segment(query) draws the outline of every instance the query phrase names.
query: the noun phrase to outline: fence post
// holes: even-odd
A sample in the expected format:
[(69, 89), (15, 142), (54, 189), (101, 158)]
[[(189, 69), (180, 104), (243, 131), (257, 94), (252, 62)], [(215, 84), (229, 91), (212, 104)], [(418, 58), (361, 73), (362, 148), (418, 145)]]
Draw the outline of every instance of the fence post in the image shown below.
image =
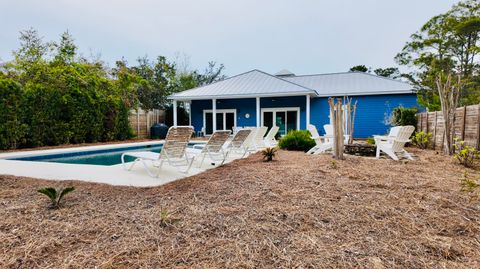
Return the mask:
[(467, 108), (465, 105), (463, 108), (463, 116), (461, 130), (461, 140), (464, 141), (465, 137), (465, 132), (466, 118), (466, 114)]
[(438, 115), (437, 117), (438, 111), (435, 111), (434, 125), (433, 136), (432, 135), (433, 139), (433, 149), (437, 148), (436, 147), (436, 141), (437, 137), (436, 139), (437, 133), (437, 125)]
[(139, 111), (137, 108), (137, 138), (140, 138), (140, 118)]
[(477, 138), (477, 147), (475, 148), (479, 149), (480, 145), (480, 105), (476, 105), (478, 106), (477, 109), (477, 130), (476, 134)]
[(429, 116), (429, 112), (426, 112), (426, 129), (425, 133), (428, 133), (429, 127), (429, 120), (428, 122)]

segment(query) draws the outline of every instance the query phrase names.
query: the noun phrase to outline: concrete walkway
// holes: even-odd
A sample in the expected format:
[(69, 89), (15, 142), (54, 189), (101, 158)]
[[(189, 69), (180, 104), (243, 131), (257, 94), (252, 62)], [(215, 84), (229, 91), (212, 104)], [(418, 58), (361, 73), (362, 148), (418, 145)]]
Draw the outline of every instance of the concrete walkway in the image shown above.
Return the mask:
[[(110, 149), (122, 147), (149, 145), (156, 143), (161, 143), (164, 141), (115, 144), (96, 146), (79, 147), (56, 149), (25, 151), (4, 153), (0, 154), (0, 174), (29, 177), (54, 180), (80, 180), (89, 182), (104, 183), (114, 185), (144, 187), (158, 186), (166, 183), (200, 173), (215, 167), (207, 157), (203, 163), (202, 167), (198, 168), (199, 162), (195, 161), (188, 174), (180, 172), (174, 167), (163, 164), (161, 175), (157, 178), (153, 178), (149, 176), (143, 166), (139, 163), (130, 171), (124, 170), (122, 164), (109, 166), (77, 164), (69, 164), (49, 162), (11, 160), (4, 160), (8, 158), (23, 157), (41, 155), (54, 154), (70, 152), (87, 151), (103, 149)], [(227, 162), (234, 160), (230, 159)]]

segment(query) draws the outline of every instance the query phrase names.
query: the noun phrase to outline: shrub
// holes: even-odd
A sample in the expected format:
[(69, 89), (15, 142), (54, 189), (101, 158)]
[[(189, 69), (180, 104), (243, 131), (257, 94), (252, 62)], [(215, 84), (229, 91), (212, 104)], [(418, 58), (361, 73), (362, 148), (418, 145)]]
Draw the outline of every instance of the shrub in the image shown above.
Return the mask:
[(367, 144), (369, 144), (374, 145), (375, 143), (375, 141), (373, 137), (368, 137), (366, 140)]
[(268, 148), (267, 148), (262, 151), (263, 159), (268, 162), (273, 161), (273, 159), (276, 155), (276, 153), (278, 149), (275, 147), (270, 147)]
[(454, 147), (455, 149), (454, 158), (458, 160), (460, 164), (461, 164), (466, 167), (473, 167), (480, 157), (480, 151), (473, 147), (466, 145), (465, 141), (462, 141), (457, 138), (456, 137)]
[(401, 106), (396, 108), (395, 108), (392, 113), (390, 120), (390, 123), (395, 126), (404, 126), (411, 125), (415, 127), (417, 126), (417, 119), (416, 114), (418, 113), (418, 109), (416, 108), (405, 108)]
[(314, 147), (316, 143), (315, 142), (311, 137), (311, 135), (309, 131), (305, 130), (296, 130), (288, 132), (288, 134), (281, 138), (279, 142), (279, 147), (282, 149), (290, 150), (305, 151), (305, 152)]
[(23, 122), (23, 115), (22, 108), (24, 104), (24, 96), (20, 84), (14, 82), (13, 80), (0, 77), (0, 149), (5, 149), (16, 148), (25, 143), (26, 141), (27, 127)]
[(65, 195), (75, 190), (75, 188), (73, 187), (67, 187), (63, 189), (58, 190), (52, 187), (46, 187), (48, 188), (43, 188), (36, 191), (45, 195), (50, 199), (51, 203), (50, 208), (54, 209), (58, 209), (60, 207), (61, 203), (62, 200)]
[(471, 178), (468, 174), (468, 172), (464, 172), (464, 176), (461, 180), (461, 191), (465, 192), (470, 194), (472, 199), (480, 197), (480, 184), (475, 179)]
[(425, 133), (424, 131), (420, 131), (415, 133), (412, 138), (412, 143), (421, 149), (426, 149), (429, 147), (430, 141), (432, 137), (432, 133), (431, 132)]

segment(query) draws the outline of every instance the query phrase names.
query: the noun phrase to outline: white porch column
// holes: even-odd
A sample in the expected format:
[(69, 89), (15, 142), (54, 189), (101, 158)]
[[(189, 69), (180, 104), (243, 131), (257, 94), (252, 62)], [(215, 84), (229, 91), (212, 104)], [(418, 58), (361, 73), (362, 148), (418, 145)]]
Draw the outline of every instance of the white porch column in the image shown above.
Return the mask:
[(191, 118), (192, 114), (192, 108), (191, 104), (192, 104), (191, 100), (189, 101), (188, 102), (188, 106), (189, 122), (189, 126), (192, 126)]
[(213, 131), (214, 133), (217, 129), (216, 120), (216, 99), (212, 99), (212, 122), (213, 120), (212, 125)]
[(176, 127), (177, 125), (177, 100), (174, 100), (173, 103), (173, 126)]
[(306, 95), (306, 126), (307, 128), (310, 123), (310, 95)]
[(256, 97), (256, 127), (260, 127), (261, 123), (260, 122), (261, 117), (260, 119), (261, 114), (260, 116), (261, 111), (260, 106), (260, 97)]

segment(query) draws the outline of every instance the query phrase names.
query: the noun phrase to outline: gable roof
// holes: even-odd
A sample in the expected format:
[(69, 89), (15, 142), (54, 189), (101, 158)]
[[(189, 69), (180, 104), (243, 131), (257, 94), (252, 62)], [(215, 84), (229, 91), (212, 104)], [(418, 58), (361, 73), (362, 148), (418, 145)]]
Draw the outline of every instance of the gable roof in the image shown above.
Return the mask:
[(413, 93), (413, 88), (409, 83), (397, 80), (361, 72), (346, 72), (344, 73), (336, 73), (326, 74), (308, 75), (288, 77), (284, 77), (284, 79), (315, 90), (319, 96), (341, 96), (368, 95), (391, 94), (398, 94)]
[(224, 98), (236, 98), (259, 97), (286, 96), (305, 95), (309, 94), (315, 96), (316, 92), (313, 90), (286, 80), (279, 78), (258, 70), (252, 70), (211, 84), (181, 92), (169, 96), (169, 99), (181, 100), (186, 100)]
[(360, 72), (352, 72), (295, 76), (274, 76), (259, 70), (255, 69), (211, 84), (177, 93), (168, 97), (169, 99), (178, 100), (224, 99), (229, 98), (275, 97), (285, 96), (306, 95), (326, 97), (335, 96), (381, 95), (388, 94), (404, 94), (413, 93), (413, 87), (408, 83), (397, 80)]

